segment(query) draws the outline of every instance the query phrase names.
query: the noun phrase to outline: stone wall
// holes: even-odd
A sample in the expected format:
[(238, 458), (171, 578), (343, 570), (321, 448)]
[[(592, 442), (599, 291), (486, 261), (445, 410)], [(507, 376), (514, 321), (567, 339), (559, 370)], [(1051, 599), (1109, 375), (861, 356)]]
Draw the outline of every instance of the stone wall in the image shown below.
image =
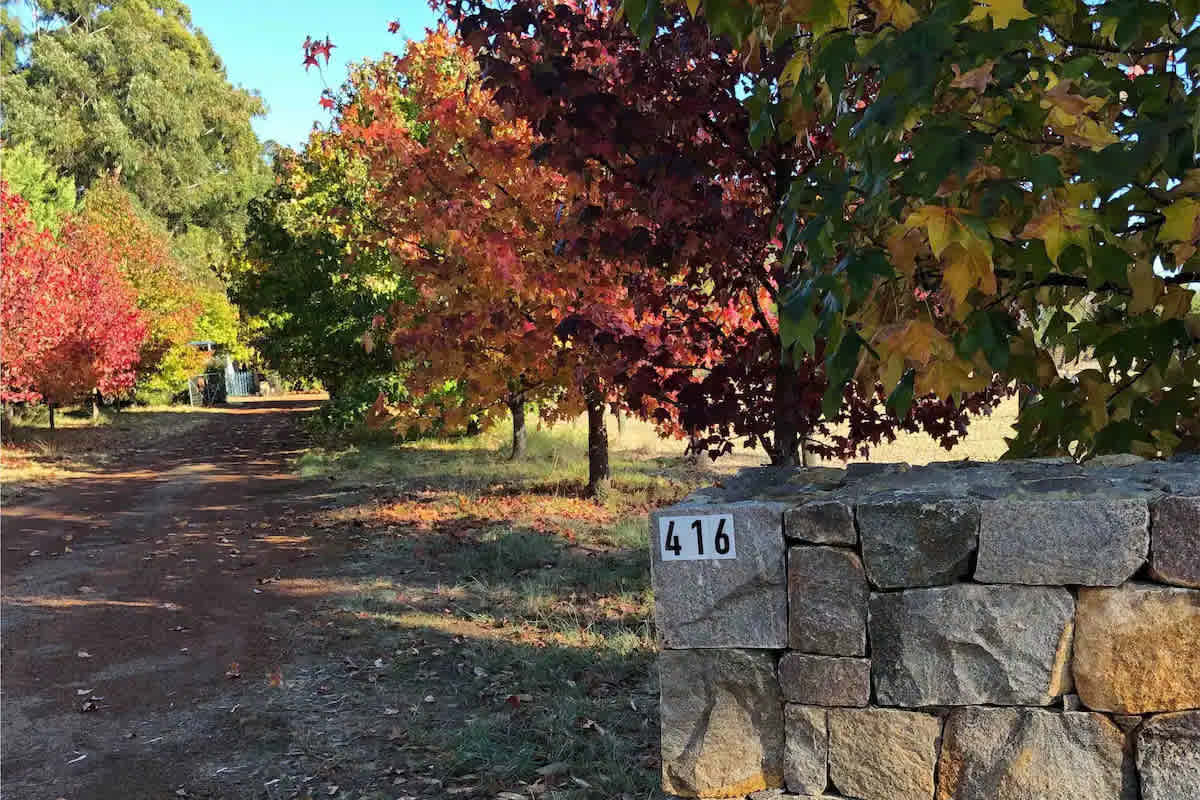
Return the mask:
[(853, 465), (846, 469), (748, 470), (651, 517), (652, 570), (660, 657), (663, 790), (692, 797), (790, 796), (906, 800), (1200, 800), (1200, 458), (1158, 462), (1111, 456), (1085, 466), (1054, 459), (993, 464)]

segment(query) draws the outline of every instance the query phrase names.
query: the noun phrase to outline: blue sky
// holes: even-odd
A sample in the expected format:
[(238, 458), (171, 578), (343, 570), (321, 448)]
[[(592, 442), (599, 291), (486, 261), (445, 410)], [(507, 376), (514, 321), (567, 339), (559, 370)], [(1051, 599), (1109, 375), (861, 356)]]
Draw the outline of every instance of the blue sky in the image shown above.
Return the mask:
[[(323, 38), (328, 35), (336, 46), (324, 77), (331, 89), (339, 86), (346, 77), (346, 64), (386, 52), (401, 52), (406, 37), (422, 38), (425, 28), (433, 25), (434, 17), (425, 0), (392, 0), (388, 2), (281, 0), (194, 0), (190, 4), (194, 24), (205, 32), (224, 62), (231, 84), (259, 91), (268, 106), (268, 115), (253, 122), (259, 138), (293, 146), (303, 142), (315, 121), (326, 122), (330, 115), (317, 104), (324, 84), (316, 69), (303, 69), (301, 45), (306, 35)], [(402, 25), (398, 34), (388, 34), (387, 25), (394, 19)]]

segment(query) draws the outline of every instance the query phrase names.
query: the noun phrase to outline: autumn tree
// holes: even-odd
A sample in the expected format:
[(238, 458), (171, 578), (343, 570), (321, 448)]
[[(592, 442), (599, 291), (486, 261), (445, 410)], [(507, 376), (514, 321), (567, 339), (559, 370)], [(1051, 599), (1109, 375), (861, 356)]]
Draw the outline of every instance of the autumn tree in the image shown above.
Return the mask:
[(51, 428), (54, 424), (53, 406), (70, 402), (94, 390), (110, 395), (126, 391), (133, 387), (138, 359), (146, 330), (136, 305), (134, 293), (120, 272), (112, 243), (104, 232), (77, 219), (67, 219), (57, 237), (48, 230), (38, 230), (32, 220), (28, 204), (0, 181), (0, 235), (3, 239), (0, 279), (0, 398), (4, 403), (44, 401), (51, 407)]
[(409, 46), (403, 58), (371, 70), (339, 104), (337, 136), (369, 164), (374, 241), (384, 244), (417, 290), (412, 302), (395, 306), (388, 336), (394, 351), (407, 362), (406, 384), (418, 398), (453, 381), (460, 391), (431, 416), (432, 408), (410, 405), (396, 411), (403, 423), (464, 425), (469, 418), (485, 427), (509, 410), (514, 420), (513, 456), (523, 449), (525, 408), (533, 402), (544, 419), (553, 420), (587, 411), (589, 419), (589, 486), (594, 490), (607, 478), (608, 462), (604, 413), (612, 394), (608, 378), (619, 365), (595, 348), (594, 334), (616, 330), (635, 337), (631, 302), (618, 275), (622, 265), (595, 253), (589, 259), (563, 248), (564, 214), (573, 190), (561, 174), (526, 157), (538, 142), (524, 121), (507, 119), (481, 84), (472, 58), (444, 28)]
[[(777, 93), (750, 108), (747, 127), (782, 142), (833, 141), (793, 175), (777, 209), (785, 234), (783, 261), (795, 267), (781, 302), (785, 324), (802, 348), (823, 360), (833, 388), (876, 375), (900, 406), (925, 391), (949, 398), (978, 387), (994, 371), (1036, 390), (1036, 400), (1022, 408), (1010, 455), (1069, 454), (1077, 458), (1127, 450), (1153, 456), (1200, 445), (1200, 319), (1189, 310), (1200, 275), (1200, 175), (1199, 6), (1196, 2), (1020, 0), (761, 2), (702, 0), (688, 5), (718, 36), (693, 52), (699, 61), (721, 57), (729, 41), (752, 55), (766, 44), (787, 59)], [(676, 8), (652, 1), (625, 6), (652, 53), (670, 48), (654, 31), (679, 15)], [(1058, 364), (1081, 355), (1097, 364), (1069, 375)]]
[(785, 80), (790, 51), (759, 48), (740, 53), (726, 40), (714, 37), (681, 6), (665, 9), (652, 27), (634, 31), (617, 21), (616, 3), (546, 4), (532, 0), (516, 0), (497, 7), (467, 2), (450, 7), (460, 34), (477, 54), (485, 80), (507, 111), (529, 121), (541, 140), (531, 156), (560, 170), (592, 193), (571, 197), (564, 215), (572, 223), (563, 235), (573, 252), (642, 265), (625, 280), (637, 314), (652, 310), (660, 317), (655, 346), (617, 337), (618, 349), (637, 356), (619, 377), (627, 402), (693, 434), (715, 454), (728, 451), (740, 437), (764, 447), (774, 464), (797, 464), (802, 449), (820, 456), (849, 457), (901, 430), (927, 430), (949, 447), (966, 431), (967, 412), (991, 405), (996, 393), (973, 394), (954, 403), (923, 396), (897, 414), (887, 409), (875, 380), (836, 384), (832, 403), (823, 352), (806, 355), (793, 345), (799, 338), (837, 353), (838, 343), (779, 321), (777, 310), (796, 277), (794, 263), (785, 257), (778, 215), (793, 180), (832, 149), (831, 132), (817, 127), (804, 139), (777, 137), (772, 128), (752, 125), (756, 109), (770, 105)]

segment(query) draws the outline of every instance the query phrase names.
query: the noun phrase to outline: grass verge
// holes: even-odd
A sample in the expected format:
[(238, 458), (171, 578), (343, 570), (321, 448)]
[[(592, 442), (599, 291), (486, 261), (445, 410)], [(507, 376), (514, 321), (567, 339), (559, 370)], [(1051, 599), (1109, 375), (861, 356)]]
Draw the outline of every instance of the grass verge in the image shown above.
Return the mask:
[(156, 406), (134, 407), (118, 412), (105, 410), (96, 418), (85, 408), (66, 408), (56, 411), (56, 430), (49, 430), (47, 409), (40, 406), (21, 418), (13, 427), (11, 434), (0, 446), (0, 473), (4, 502), (9, 502), (32, 491), (44, 488), (99, 469), (133, 448), (153, 447), (155, 443), (200, 425), (210, 418), (208, 410), (183, 406)]
[[(658, 795), (657, 695), (645, 526), (647, 512), (719, 477), (678, 457), (650, 452), (641, 441), (614, 442), (612, 487), (601, 502), (584, 499), (583, 437), (569, 428), (533, 434), (525, 461), (507, 461), (502, 434), (449, 442), (426, 442), (393, 447), (370, 445), (311, 452), (301, 459), (301, 470), (310, 477), (324, 476), (346, 491), (347, 502), (334, 503), (316, 521), (328, 534), (357, 540), (357, 550), (322, 578), (274, 584), (271, 591), (324, 598), (324, 612), (310, 624), (312, 650), (326, 655), (294, 665), (276, 702), (302, 727), (322, 726), (322, 717), (304, 714), (325, 696), (339, 695), (340, 720), (356, 720), (343, 734), (358, 743), (354, 761), (372, 766), (356, 773), (320, 744), (294, 753), (279, 777), (280, 796), (312, 786), (301, 778), (333, 769), (334, 796), (359, 797), (644, 798)], [(331, 683), (331, 669), (343, 677)]]

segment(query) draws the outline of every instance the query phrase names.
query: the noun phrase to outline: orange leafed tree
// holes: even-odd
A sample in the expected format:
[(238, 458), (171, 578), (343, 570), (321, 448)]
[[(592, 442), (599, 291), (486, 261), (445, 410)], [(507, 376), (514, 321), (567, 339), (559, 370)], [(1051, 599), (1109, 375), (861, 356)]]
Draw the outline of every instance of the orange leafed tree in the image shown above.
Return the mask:
[(393, 417), (399, 426), (429, 427), (436, 418), (458, 427), (472, 417), (486, 427), (509, 409), (514, 417), (514, 456), (522, 451), (525, 404), (535, 401), (541, 416), (548, 421), (589, 411), (590, 485), (594, 488), (607, 476), (607, 456), (603, 414), (613, 373), (628, 368), (620, 342), (631, 337), (643, 341), (643, 348), (657, 346), (659, 332), (653, 315), (637, 316), (627, 290), (628, 266), (563, 246), (571, 222), (563, 213), (586, 199), (587, 188), (529, 157), (539, 143), (525, 121), (508, 119), (481, 85), (472, 56), (442, 27), (389, 63), (368, 65), (352, 80), (339, 105), (334, 146), (352, 147), (369, 165), (376, 241), (388, 247), (417, 290), (417, 300), (392, 308), (391, 328), (368, 335), (387, 335), (398, 358), (409, 364), (408, 387), (419, 400), (451, 383), (459, 390), (437, 410), (418, 402), (398, 409), (377, 406), (377, 415)]
[(120, 270), (135, 291), (136, 301), (148, 328), (140, 359), (140, 373), (148, 375), (170, 365), (172, 370), (190, 374), (201, 367), (208, 356), (186, 344), (195, 337), (197, 321), (204, 309), (195, 285), (189, 280), (184, 267), (171, 253), (170, 235), (136, 210), (133, 198), (111, 174), (96, 181), (88, 191), (81, 214), (84, 221), (105, 232)]

